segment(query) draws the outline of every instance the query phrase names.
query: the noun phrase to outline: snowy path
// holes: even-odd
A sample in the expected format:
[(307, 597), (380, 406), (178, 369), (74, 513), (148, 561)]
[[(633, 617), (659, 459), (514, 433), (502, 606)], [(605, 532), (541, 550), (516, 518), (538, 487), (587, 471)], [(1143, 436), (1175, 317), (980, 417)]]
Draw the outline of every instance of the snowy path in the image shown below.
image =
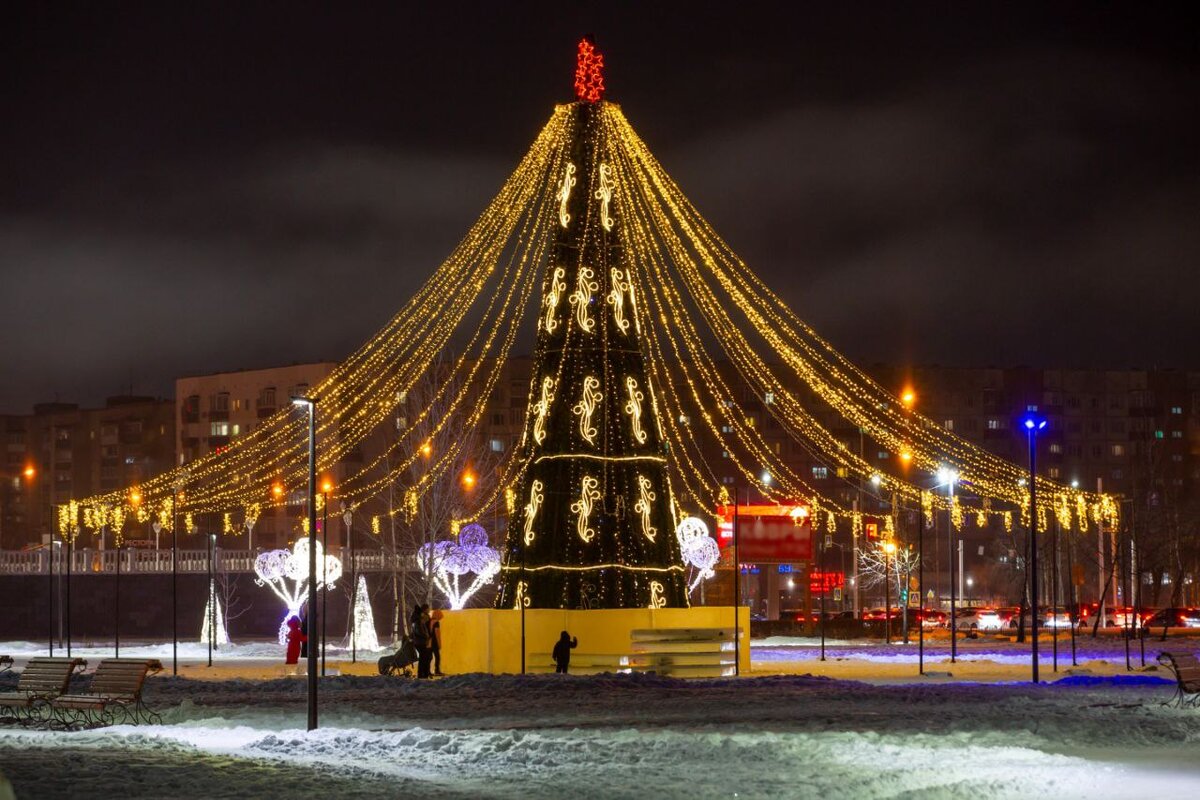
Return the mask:
[(327, 797), (625, 797), (945, 797), (1029, 797), (1053, 792), (1060, 797), (1146, 797), (1165, 791), (1200, 793), (1200, 713), (1159, 707), (1170, 689), (1158, 678), (1080, 679), (1049, 686), (877, 686), (799, 676), (683, 682), (651, 677), (459, 676), (428, 684), (372, 678), (333, 677), (323, 683), (321, 731), (305, 733), (303, 681), (152, 679), (149, 702), (166, 712), (166, 725), (63, 734), (0, 727), (0, 764), (22, 797), (68, 797), (67, 775), (85, 776), (88, 798), (193, 797), (214, 798), (293, 793), (310, 785)]

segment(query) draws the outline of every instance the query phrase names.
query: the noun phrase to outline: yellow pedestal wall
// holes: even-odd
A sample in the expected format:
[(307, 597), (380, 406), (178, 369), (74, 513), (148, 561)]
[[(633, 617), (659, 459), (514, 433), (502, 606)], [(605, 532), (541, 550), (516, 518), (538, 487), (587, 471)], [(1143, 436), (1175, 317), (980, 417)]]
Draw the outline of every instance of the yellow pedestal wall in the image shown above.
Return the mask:
[[(708, 606), (685, 609), (625, 609), (579, 610), (529, 609), (525, 611), (526, 655), (528, 665), (546, 660), (563, 629), (579, 639), (578, 652), (593, 654), (627, 654), (631, 652), (630, 634), (632, 630), (677, 628), (731, 628), (733, 621), (733, 607)], [(442, 671), (449, 674), (473, 673), (512, 674), (521, 673), (521, 612), (517, 610), (467, 609), (446, 612), (441, 624), (442, 644)], [(748, 672), (750, 667), (749, 626), (749, 607), (740, 607), (738, 611), (742, 671)]]

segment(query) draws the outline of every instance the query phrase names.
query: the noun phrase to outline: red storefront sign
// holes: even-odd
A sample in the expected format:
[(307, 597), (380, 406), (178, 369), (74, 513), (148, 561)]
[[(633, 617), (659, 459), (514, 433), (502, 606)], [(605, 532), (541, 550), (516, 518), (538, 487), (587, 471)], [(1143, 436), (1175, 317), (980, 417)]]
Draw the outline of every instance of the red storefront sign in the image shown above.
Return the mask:
[[(807, 506), (799, 505), (744, 505), (736, 508), (739, 558), (743, 561), (761, 563), (787, 563), (811, 560), (813, 551), (811, 525)], [(718, 507), (718, 541), (723, 548), (733, 545), (735, 508), (731, 505)]]
[(822, 572), (818, 570), (814, 570), (810, 572), (810, 590), (812, 594), (817, 595), (830, 593), (834, 590), (844, 588), (845, 578), (843, 571), (830, 571)]

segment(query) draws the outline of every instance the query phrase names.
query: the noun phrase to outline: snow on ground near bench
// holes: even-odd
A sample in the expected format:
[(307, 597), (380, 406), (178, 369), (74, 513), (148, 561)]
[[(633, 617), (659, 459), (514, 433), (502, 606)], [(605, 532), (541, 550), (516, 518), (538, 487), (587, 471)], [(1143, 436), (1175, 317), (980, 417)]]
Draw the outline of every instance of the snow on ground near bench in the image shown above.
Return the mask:
[[(268, 661), (282, 663), (286, 649), (274, 641), (260, 641), (223, 645), (213, 650), (214, 661)], [(121, 657), (171, 659), (173, 651), (170, 641), (163, 643), (148, 644), (132, 642), (122, 643)], [(47, 642), (14, 641), (10, 642), (0, 642), (0, 653), (22, 659), (48, 655)], [(73, 643), (72, 656), (88, 659), (112, 657), (114, 652), (112, 641), (93, 643)], [(205, 661), (208, 656), (208, 646), (195, 641), (179, 641), (178, 646), (178, 656), (180, 660), (193, 661)], [(350, 650), (330, 640), (326, 649), (329, 656), (348, 656)], [(367, 651), (360, 648), (358, 652), (360, 659), (375, 658), (385, 652), (392, 652), (395, 648), (387, 648), (377, 651)], [(65, 648), (55, 646), (55, 656), (66, 656)]]
[[(0, 729), (0, 763), (23, 796), (64, 797), (71, 774), (88, 776), (88, 797), (236, 797), (309, 785), (313, 792), (340, 797), (432, 796), (447, 797), (719, 797), (949, 797), (972, 793), (980, 797), (1099, 797), (1192, 796), (1200, 791), (1200, 768), (1193, 755), (1200, 744), (1200, 713), (1159, 706), (1171, 694), (1168, 682), (1151, 677), (1077, 678), (1042, 686), (948, 684), (890, 687), (802, 676), (686, 681), (646, 676), (467, 676), (427, 683), (381, 678), (332, 677), (322, 683), (322, 731), (305, 733), (304, 681), (206, 681), (158, 677), (148, 683), (148, 701), (163, 711), (166, 725), (72, 733)], [(0, 691), (16, 682), (14, 676), (1, 676)]]
[[(916, 663), (918, 659), (918, 643), (915, 636), (909, 645), (866, 641), (826, 639), (826, 657), (884, 663)], [(815, 637), (774, 636), (751, 640), (752, 663), (798, 662), (818, 660), (820, 653), (820, 639)], [(963, 639), (958, 644), (958, 659), (966, 661), (985, 660), (1000, 664), (1028, 664), (1030, 660), (1030, 644), (982, 638), (977, 640)], [(1076, 642), (1076, 656), (1080, 663), (1096, 660), (1124, 662), (1125, 644), (1124, 639), (1109, 637), (1096, 639), (1080, 636)], [(1150, 636), (1145, 643), (1146, 659), (1151, 664), (1161, 650), (1167, 649), (1200, 652), (1200, 639), (1192, 637), (1170, 637), (1166, 643)], [(950, 644), (945, 638), (925, 640), (925, 656), (927, 660), (950, 658)], [(1053, 658), (1053, 643), (1051, 637), (1043, 636), (1039, 642), (1039, 661), (1049, 664)], [(1060, 635), (1058, 641), (1058, 655), (1060, 662), (1070, 660), (1071, 648), (1069, 635)], [(1140, 659), (1140, 644), (1135, 640), (1130, 643), (1130, 654), (1135, 659)]]

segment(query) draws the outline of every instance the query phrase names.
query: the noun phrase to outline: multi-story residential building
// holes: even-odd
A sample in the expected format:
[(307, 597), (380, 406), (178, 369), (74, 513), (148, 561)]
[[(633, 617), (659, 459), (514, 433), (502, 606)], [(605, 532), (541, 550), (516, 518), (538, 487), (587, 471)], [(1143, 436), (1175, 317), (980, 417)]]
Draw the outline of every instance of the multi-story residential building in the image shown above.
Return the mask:
[(55, 525), (53, 506), (76, 498), (133, 487), (138, 483), (169, 468), (173, 460), (174, 418), (172, 401), (146, 397), (120, 396), (109, 398), (102, 408), (82, 409), (76, 404), (54, 403), (36, 404), (31, 415), (7, 415), (0, 419), (4, 440), (4, 461), (0, 474), (4, 479), (0, 494), (0, 536), (6, 549), (46, 543)]
[[(291, 408), (291, 397), (305, 395), (338, 365), (330, 362), (323, 362), (262, 369), (246, 370), (180, 378), (176, 382), (176, 400), (178, 420), (176, 447), (176, 465), (185, 465), (204, 455), (220, 452), (238, 439), (249, 434), (281, 409)], [(284, 547), (297, 536), (304, 496), (288, 497), (285, 505), (262, 515), (252, 531), (254, 548)], [(340, 544), (341, 525), (330, 525), (329, 547)], [(329, 477), (336, 482), (342, 471), (340, 464)]]

